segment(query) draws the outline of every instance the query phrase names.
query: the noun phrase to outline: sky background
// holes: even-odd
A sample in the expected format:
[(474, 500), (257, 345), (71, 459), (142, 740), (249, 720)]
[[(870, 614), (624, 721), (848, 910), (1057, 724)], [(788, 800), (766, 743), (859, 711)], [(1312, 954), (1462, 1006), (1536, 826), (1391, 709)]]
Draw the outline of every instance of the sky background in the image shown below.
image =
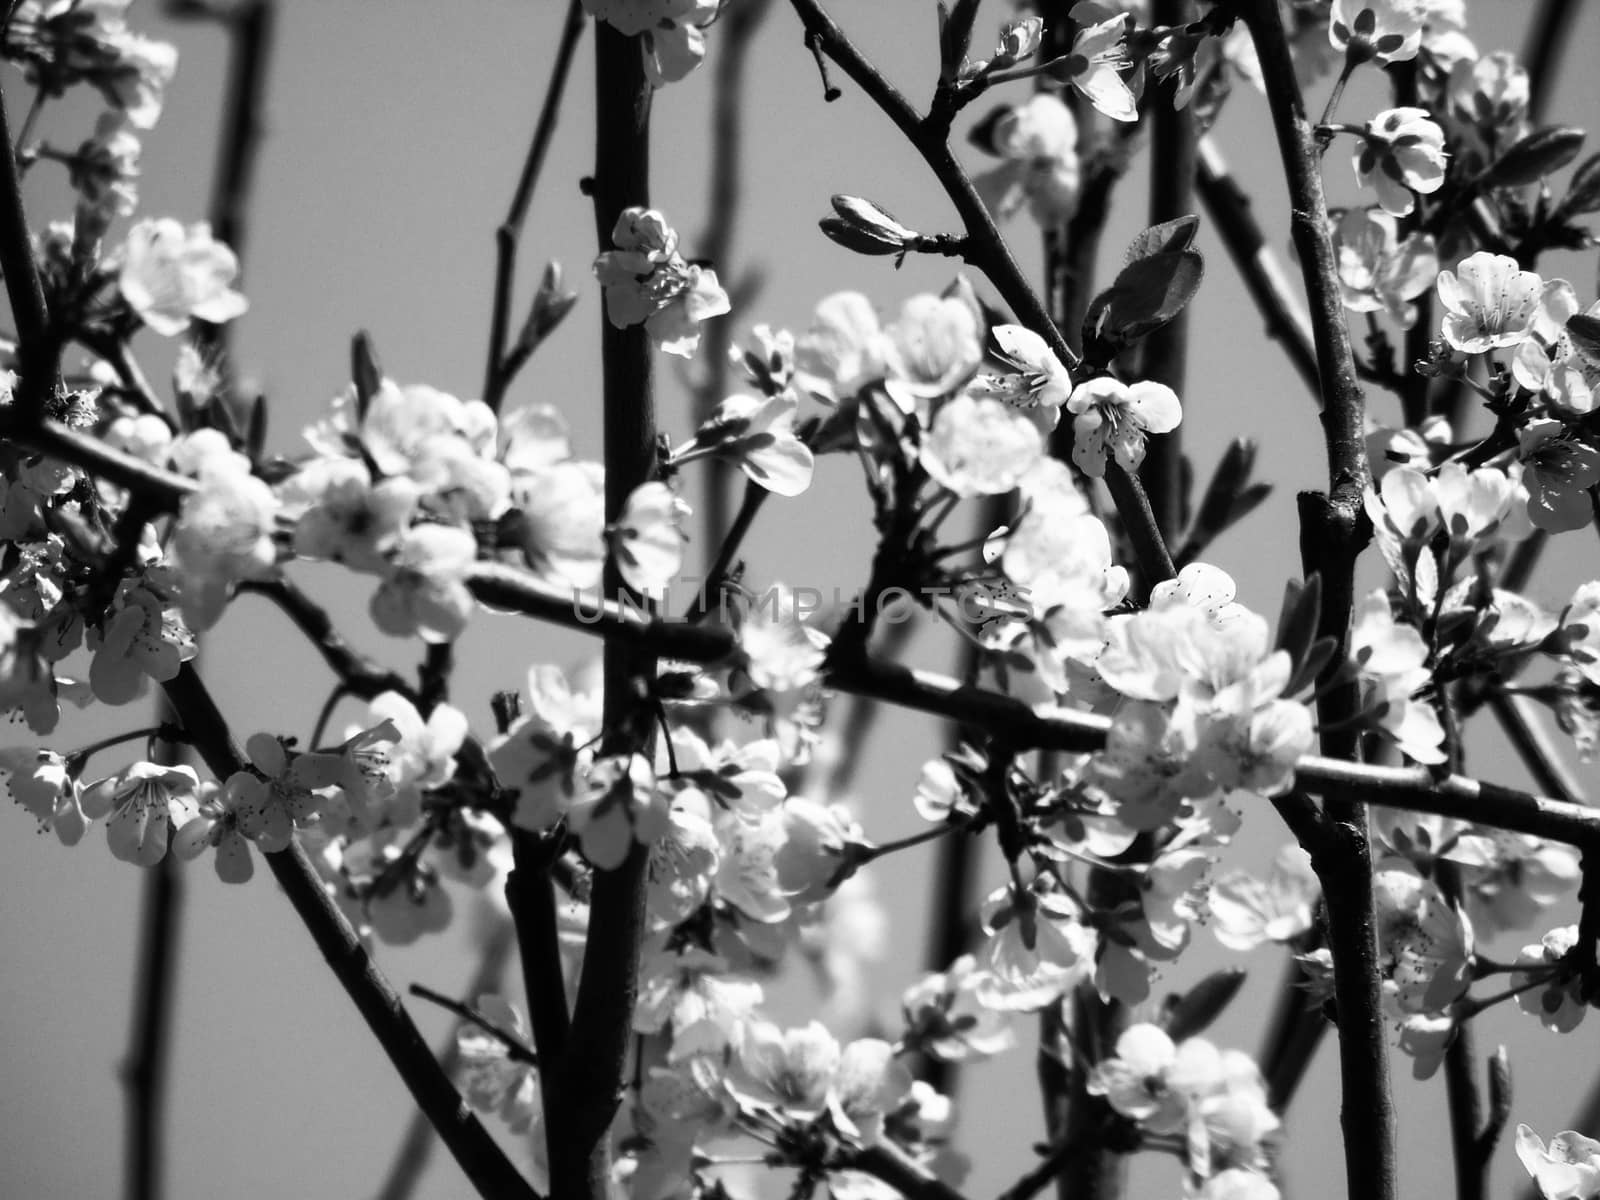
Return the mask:
[[(234, 330), (238, 369), (271, 399), (271, 450), (296, 453), (299, 432), (345, 384), (351, 333), (370, 330), (388, 375), (475, 397), (482, 383), (495, 227), (502, 218), (540, 102), (564, 6), (552, 0), (481, 0), (452, 7), (412, 0), (325, 0), (282, 5), (243, 285), (252, 309)], [(244, 888), (219, 885), (207, 861), (187, 870), (170, 1112), (170, 1197), (363, 1197), (377, 1190), (411, 1109), (410, 1098), (264, 869)], [(127, 1044), (142, 876), (110, 856), (99, 829), (72, 851), (40, 836), (20, 809), (0, 820), (0, 1197), (78, 1199), (119, 1193), (124, 1105), (115, 1074)], [(861, 259), (823, 240), (815, 226), (835, 191), (869, 195), (924, 232), (953, 229), (953, 213), (915, 154), (846, 79), (843, 99), (826, 106), (795, 15), (778, 2), (759, 36), (748, 76), (745, 206), (725, 280), (756, 266), (766, 282), (755, 302), (730, 317), (741, 334), (758, 321), (802, 331), (818, 298), (845, 287), (866, 291), (884, 311), (949, 281), (948, 261)], [(1198, 239), (1211, 267), (1194, 309), (1183, 435), (1203, 480), (1231, 437), (1260, 437), (1262, 475), (1280, 486), (1274, 501), (1218, 543), (1210, 558), (1239, 579), (1241, 600), (1272, 615), (1298, 560), (1291, 494), (1325, 476), (1316, 411), (1259, 319), (1209, 228)], [(590, 205), (576, 184), (592, 167), (592, 42), (586, 37), (524, 239), (521, 309), (545, 259), (560, 259), (583, 300), (514, 386), (506, 403), (552, 402), (569, 417), (579, 453), (599, 457), (598, 293), (587, 271), (595, 251)], [(206, 641), (204, 672), (241, 737), (262, 729), (305, 737), (330, 681), (315, 655), (265, 604), (244, 599)], [(140, 2), (134, 25), (180, 46), (180, 68), (161, 123), (145, 140), (141, 213), (201, 219), (208, 199), (224, 66), (222, 34), (207, 25), (173, 24)], [(747, 545), (751, 579), (852, 590), (866, 580), (871, 512), (853, 463), (827, 458), (809, 495), (767, 505)], [(1031, 1021), (1020, 1022), (1023, 1049), (964, 1075), (960, 1144), (975, 1160), (970, 1195), (993, 1194), (1024, 1170), (1043, 1131), (1033, 1081)], [(1478, 1021), (1480, 1053), (1507, 1042), (1518, 1078), (1515, 1117), (1550, 1135), (1565, 1124), (1599, 1068), (1596, 1019), (1562, 1039), (1505, 1007)], [(711, 71), (705, 69), (656, 96), (653, 196), (694, 252), (706, 196)], [(454, 700), (486, 731), (490, 693), (520, 686), (533, 662), (576, 663), (595, 646), (582, 638), (507, 618), (480, 617), (460, 647)], [(885, 713), (854, 797), (869, 834), (885, 840), (919, 828), (910, 800), (921, 763), (943, 745), (944, 729), (912, 714)], [(934, 5), (918, 0), (838, 1), (835, 14), (914, 101), (925, 103), (935, 72)], [(1335, 1060), (1329, 1039), (1288, 1119), (1287, 1177), (1298, 1200), (1342, 1197)], [(910, 852), (873, 869), (895, 935), (872, 980), (885, 1018), (920, 967), (931, 854)], [(1277, 246), (1286, 247), (1287, 207), (1263, 102), (1241, 86), (1217, 135)], [(1403, 1195), (1430, 1195), (1446, 1188), (1449, 1168), (1442, 1081), (1417, 1086), (1396, 1058)], [(378, 958), (400, 989), (415, 980), (454, 995), (474, 968), (469, 897), (458, 893), (461, 921), (446, 935)], [(366, 592), (332, 567), (302, 572), (358, 645), (409, 670), (417, 648), (361, 629)], [(1245, 958), (1251, 984), (1211, 1034), (1220, 1044), (1254, 1050), (1282, 957), (1267, 949)], [(1600, 565), (1592, 536), (1568, 536), (1533, 590), (1552, 609)], [(1111, 262), (1143, 223), (1148, 168), (1143, 155), (1120, 188), (1104, 246)], [(1580, 126), (1600, 111), (1600, 77), (1573, 54), (1550, 115)], [(1471, 27), (1481, 49), (1517, 48), (1529, 3), (1474, 3)], [(1272, 812), (1250, 812), (1228, 863), (1263, 868), (1286, 836)], [(60, 172), (44, 163), (28, 182), (34, 227), (71, 211)], [(66, 148), (87, 134), (96, 106), (74, 101), (47, 109), (39, 133)], [(1204, 929), (1157, 989), (1182, 988), (1226, 960)], [(65, 720), (58, 750), (137, 723), (136, 709)], [(678, 437), (690, 430), (676, 359), (661, 359), (662, 426)], [(1525, 778), (1501, 740), (1473, 739), (1471, 769), (1509, 784)], [(468, 1187), (449, 1157), (437, 1152), (416, 1196), (460, 1197)], [(1176, 1163), (1140, 1161), (1138, 1195), (1177, 1195)], [(949, 669), (954, 638), (935, 632), (911, 647), (918, 665)], [(1511, 1195), (1524, 1178), (1507, 1140), (1495, 1157), (1492, 1195)], [(1007, 231), (1026, 268), (1038, 278), (1038, 234), (1023, 218)], [(1336, 147), (1326, 166), (1334, 202), (1354, 198), (1347, 155)], [(172, 346), (146, 334), (135, 347), (154, 379), (167, 370)], [(1379, 107), (1369, 81), (1356, 81), (1340, 114), (1358, 121)], [(1590, 300), (1593, 257), (1551, 260)], [(1582, 5), (1572, 47), (1597, 45), (1600, 6)], [(437, 1045), (449, 1022), (428, 1005), (412, 1002), (420, 1026)], [(2, 77), (14, 124), (24, 97), (16, 70)], [(805, 1016), (803, 991), (774, 1006), (790, 1020)], [(1489, 947), (1502, 959), (1542, 931)], [(1375, 416), (1394, 419), (1392, 399), (1372, 396)], [(992, 31), (1005, 6), (989, 5), (979, 29)]]

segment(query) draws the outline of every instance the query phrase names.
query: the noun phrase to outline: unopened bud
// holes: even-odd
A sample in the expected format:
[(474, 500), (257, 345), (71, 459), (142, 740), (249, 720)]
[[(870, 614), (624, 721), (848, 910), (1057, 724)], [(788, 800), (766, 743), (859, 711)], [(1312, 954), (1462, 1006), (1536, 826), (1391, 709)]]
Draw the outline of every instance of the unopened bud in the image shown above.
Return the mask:
[(830, 200), (837, 216), (822, 219), (819, 224), (825, 235), (835, 242), (859, 253), (870, 255), (888, 255), (901, 254), (921, 239), (921, 235), (902, 224), (880, 206), (859, 197), (836, 195)]
[(989, 68), (996, 69), (1008, 67), (1032, 57), (1038, 50), (1042, 40), (1043, 24), (1042, 17), (1030, 16), (1009, 21), (1002, 29), (999, 43)]

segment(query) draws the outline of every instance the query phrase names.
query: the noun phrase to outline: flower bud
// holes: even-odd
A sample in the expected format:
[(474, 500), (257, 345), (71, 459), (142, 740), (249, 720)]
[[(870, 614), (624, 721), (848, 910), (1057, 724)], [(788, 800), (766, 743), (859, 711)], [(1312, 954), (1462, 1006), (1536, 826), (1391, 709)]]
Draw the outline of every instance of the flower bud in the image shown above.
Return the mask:
[(888, 212), (872, 202), (857, 197), (837, 195), (831, 201), (837, 216), (824, 218), (819, 223), (824, 234), (837, 243), (858, 253), (869, 255), (889, 255), (905, 253), (922, 235), (900, 223)]

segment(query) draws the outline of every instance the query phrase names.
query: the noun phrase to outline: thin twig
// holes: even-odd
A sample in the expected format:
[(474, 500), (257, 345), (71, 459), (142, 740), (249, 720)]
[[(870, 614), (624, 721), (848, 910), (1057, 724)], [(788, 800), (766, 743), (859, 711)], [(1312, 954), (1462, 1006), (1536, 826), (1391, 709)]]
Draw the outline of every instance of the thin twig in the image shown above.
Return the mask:
[(1529, 100), (1527, 118), (1532, 128), (1539, 126), (1555, 88), (1562, 54), (1573, 39), (1570, 35), (1578, 20), (1578, 0), (1542, 0), (1530, 23), (1520, 59), (1527, 72), (1529, 83)]
[(561, 36), (530, 146), (514, 191), (506, 219), (496, 230), (496, 269), (488, 354), (483, 392), (484, 402), (497, 412), (512, 379), (507, 366), (516, 261), (520, 236), (527, 217), (535, 187), (555, 129), (576, 46), (588, 21), (580, 0), (569, 0)]
[[(128, 1104), (125, 1193), (132, 1200), (154, 1200), (164, 1194), (168, 1078), (172, 1030), (175, 1024), (178, 937), (185, 889), (181, 866), (170, 852), (147, 873), (141, 901), (142, 916), (133, 1022), (129, 1053), (123, 1072)], [(183, 759), (180, 746), (158, 744), (153, 753), (155, 760), (171, 766)], [(163, 703), (163, 722), (174, 715)]]
[(315, 648), (340, 682), (346, 694), (369, 700), (384, 692), (395, 691), (415, 704), (419, 701), (418, 691), (400, 674), (382, 667), (372, 660), (354, 650), (334, 628), (331, 616), (294, 582), (281, 578), (245, 582), (238, 590), (244, 594), (255, 594), (269, 600), (285, 614)]
[[(401, 998), (374, 962), (322, 880), (297, 839), (286, 850), (263, 856), (334, 974), (349, 995), (410, 1092), (479, 1193), (487, 1200), (537, 1200), (536, 1195), (463, 1101), (407, 1013)], [(192, 664), (185, 664), (174, 679), (161, 685), (207, 769), (220, 781), (247, 767), (226, 722)]]
[(4, 92), (0, 88), (0, 273), (4, 278), (16, 332), (20, 372), (15, 405), (30, 422), (42, 418), (45, 403), (53, 391), (59, 368), (60, 341), (51, 324), (24, 209), (14, 148), (5, 113)]
[(508, 1060), (532, 1067), (537, 1067), (539, 1063), (538, 1056), (513, 1033), (497, 1025), (472, 1003), (459, 1001), (420, 984), (412, 983), (409, 989), (411, 994), (436, 1005), (457, 1016), (463, 1023), (471, 1025), (490, 1035), (504, 1047)]
[[(425, 1115), (419, 1111), (413, 1114), (375, 1200), (408, 1200), (420, 1181), (436, 1140), (432, 1126)], [(508, 921), (497, 919), (484, 947), (478, 968), (464, 994), (475, 996), (499, 990), (513, 943), (512, 928)], [(461, 1060), (459, 1041), (452, 1032), (437, 1052), (443, 1073), (453, 1078)]]
[[(747, 63), (754, 36), (771, 9), (772, 0), (742, 0), (725, 8), (718, 22), (712, 100), (711, 157), (705, 226), (696, 242), (699, 257), (710, 262), (724, 280), (731, 281), (731, 252), (740, 211), (743, 180), (743, 119), (749, 102), (744, 94)], [(727, 395), (729, 362), (735, 327), (732, 319), (711, 322), (705, 327), (704, 373), (695, 386), (695, 422), (704, 423)], [(728, 528), (728, 494), (732, 473), (728, 464), (714, 460), (705, 465), (702, 529), (707, 545), (720, 545)]]
[(1315, 347), (1309, 321), (1251, 209), (1250, 199), (1233, 177), (1212, 138), (1200, 138), (1197, 187), (1204, 208), (1267, 325), (1267, 333), (1277, 341), (1315, 399), (1320, 389)]
[[(221, 133), (208, 217), (215, 236), (243, 260), (248, 229), (247, 220), (255, 165), (265, 126), (262, 119), (276, 14), (274, 0), (245, 0), (222, 11), (202, 10), (222, 23), (231, 44)], [(229, 349), (229, 323), (196, 322), (194, 340), (223, 376), (223, 394), (231, 396), (233, 371)], [(181, 5), (172, 7), (175, 14), (185, 13)]]

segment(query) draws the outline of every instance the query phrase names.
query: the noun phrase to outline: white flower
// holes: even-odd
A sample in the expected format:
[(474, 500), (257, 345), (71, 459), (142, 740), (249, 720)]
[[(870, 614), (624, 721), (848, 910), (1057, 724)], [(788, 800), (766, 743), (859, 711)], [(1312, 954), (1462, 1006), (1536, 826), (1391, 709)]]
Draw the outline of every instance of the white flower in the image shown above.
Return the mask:
[(1067, 61), (1070, 72), (1066, 80), (1099, 111), (1114, 120), (1132, 122), (1138, 119), (1136, 99), (1120, 73), (1132, 65), (1124, 41), (1128, 14), (1122, 13), (1079, 30)]
[(1147, 434), (1169, 432), (1178, 426), (1182, 417), (1180, 402), (1171, 389), (1157, 382), (1143, 381), (1128, 385), (1109, 377), (1101, 377), (1079, 385), (1067, 400), (1067, 409), (1075, 414), (1073, 460), (1086, 474), (1098, 478), (1104, 475), (1108, 448), (1124, 471), (1135, 472), (1143, 462)]
[[(477, 1110), (497, 1114), (515, 1132), (527, 1132), (543, 1115), (536, 1071), (524, 1059), (514, 1056), (504, 1040), (475, 1025), (464, 1023), (455, 1036), (462, 1070), (464, 1090), (471, 1105)], [(490, 1022), (526, 1046), (529, 1039), (528, 1024), (519, 1007), (496, 994), (485, 994), (476, 998), (476, 1008)]]
[(1344, 52), (1350, 61), (1359, 63), (1374, 59), (1387, 63), (1408, 61), (1416, 57), (1422, 38), (1423, 10), (1416, 0), (1334, 0), (1329, 17), (1329, 38), (1334, 47)]
[(755, 599), (738, 626), (739, 647), (747, 657), (747, 669), (753, 683), (759, 688), (780, 693), (800, 690), (816, 680), (824, 664), (829, 640), (826, 635), (806, 623), (795, 593), (784, 584), (774, 584)]
[(68, 770), (66, 760), (59, 754), (46, 749), (25, 746), (0, 749), (0, 771), (5, 775), (4, 784), (6, 792), (39, 823), (40, 830), (51, 829), (63, 845), (73, 846), (81, 839), (89, 824), (81, 806), (82, 786)]
[(1307, 853), (1295, 843), (1286, 844), (1275, 857), (1269, 877), (1263, 882), (1243, 871), (1230, 871), (1211, 885), (1208, 907), (1213, 921), (1213, 931), (1224, 947), (1245, 952), (1265, 942), (1287, 943), (1312, 927), (1314, 907), (1321, 889)]
[(1423, 878), (1410, 861), (1392, 856), (1374, 864), (1373, 889), (1378, 921), (1377, 943), (1384, 988), (1403, 1013), (1440, 1013), (1466, 991), (1471, 981), (1473, 939), (1471, 927), (1432, 881)]
[(118, 286), (131, 307), (154, 332), (169, 337), (187, 330), (193, 318), (220, 324), (242, 315), (248, 307), (247, 299), (230, 287), (238, 271), (238, 259), (228, 247), (212, 239), (209, 223), (198, 223), (186, 230), (176, 219), (143, 219), (128, 231)]
[(1461, 261), (1456, 271), (1441, 271), (1436, 284), (1439, 300), (1445, 311), (1441, 327), (1442, 336), (1454, 349), (1471, 355), (1518, 345), (1530, 335), (1543, 292), (1543, 281), (1536, 273), (1522, 270), (1514, 258), (1480, 251)]
[(969, 380), (983, 358), (978, 313), (974, 305), (960, 295), (943, 296), (924, 293), (906, 299), (898, 319), (886, 329), (891, 355), (885, 389), (903, 413), (916, 413), (925, 426), (933, 399), (950, 393)]
[(169, 767), (138, 761), (122, 772), (89, 786), (83, 793), (83, 812), (92, 819), (107, 817), (107, 845), (118, 859), (141, 866), (152, 866), (165, 856), (174, 826), (195, 812), (199, 782), (195, 770), (186, 766)]
[(652, 340), (665, 352), (691, 358), (699, 344), (699, 322), (729, 312), (729, 299), (713, 271), (688, 263), (677, 252), (677, 235), (659, 211), (633, 206), (621, 212), (611, 235), (614, 248), (597, 256), (593, 269), (604, 290), (607, 315), (612, 325), (621, 329), (643, 324)]
[(567, 810), (567, 821), (578, 837), (584, 856), (599, 869), (610, 870), (622, 866), (636, 842), (648, 848), (667, 831), (669, 819), (667, 798), (657, 790), (649, 762), (639, 755), (598, 758), (590, 767), (582, 787)]
[(1398, 238), (1396, 220), (1389, 212), (1358, 209), (1347, 210), (1337, 225), (1335, 240), (1341, 296), (1345, 307), (1354, 312), (1384, 312), (1402, 328), (1409, 329), (1416, 321), (1416, 307), (1410, 302), (1433, 286), (1439, 270), (1434, 238), (1429, 234), (1410, 234), (1402, 243)]
[(537, 470), (513, 474), (512, 499), (518, 511), (512, 528), (529, 564), (542, 578), (580, 590), (599, 586), (605, 561), (604, 470), (596, 463), (568, 459)]
[(686, 535), (682, 526), (690, 508), (666, 483), (652, 481), (642, 484), (630, 493), (616, 522), (609, 532), (611, 550), (622, 578), (634, 590), (646, 596), (660, 597), (680, 571)]
[(1414, 697), (1416, 692), (1430, 683), (1433, 674), (1427, 665), (1428, 648), (1415, 628), (1395, 622), (1386, 593), (1381, 588), (1369, 594), (1358, 610), (1351, 638), (1352, 656), (1372, 692), (1368, 708), (1383, 730), (1409, 757), (1420, 763), (1443, 763), (1445, 732), (1431, 705)]
[(386, 555), (416, 514), (420, 497), (416, 482), (401, 474), (374, 483), (366, 465), (357, 459), (320, 457), (311, 460), (279, 487), (286, 508), (300, 510), (293, 537), (296, 556), (340, 562), (354, 570), (380, 574), (385, 570)]
[(944, 1061), (961, 1061), (974, 1057), (989, 1057), (1009, 1049), (1016, 1040), (1005, 1013), (985, 1007), (978, 998), (978, 986), (982, 979), (971, 954), (960, 956), (944, 973), (929, 974), (906, 990), (901, 1000), (907, 1032), (907, 1040), (934, 1057)]
[(807, 1026), (784, 1030), (766, 1021), (754, 1021), (747, 1024), (736, 1051), (728, 1082), (735, 1095), (746, 1101), (773, 1106), (790, 1118), (817, 1117), (827, 1104), (843, 1057), (838, 1041), (820, 1022), (812, 1021)]
[(1587, 1200), (1600, 1195), (1600, 1142), (1573, 1131), (1562, 1132), (1553, 1137), (1548, 1146), (1527, 1124), (1518, 1124), (1516, 1140), (1517, 1155), (1545, 1200)]
[[(1583, 1021), (1587, 1009), (1582, 972), (1559, 969), (1578, 943), (1579, 932), (1576, 924), (1550, 930), (1538, 944), (1523, 946), (1514, 964), (1522, 970), (1512, 972), (1509, 982), (1511, 988), (1520, 989), (1515, 999), (1522, 1010), (1538, 1017), (1547, 1028), (1560, 1033), (1568, 1033)], [(1533, 971), (1551, 975), (1544, 987), (1534, 986)]]
[(1026, 101), (1005, 110), (991, 130), (989, 147), (1004, 160), (998, 167), (973, 177), (974, 187), (998, 219), (1008, 218), (1025, 202), (1040, 225), (1054, 228), (1069, 219), (1077, 208), (1081, 187), (1081, 167), (1077, 151), (1078, 129), (1071, 111), (1053, 92), (1041, 91)]
[(736, 463), (750, 480), (778, 495), (789, 497), (800, 495), (810, 486), (814, 469), (814, 455), (793, 430), (799, 400), (792, 392), (786, 391), (760, 398), (740, 393), (727, 397), (697, 433), (695, 439), (678, 448), (673, 455), (675, 462), (707, 452)]
[(171, 544), (182, 579), (180, 599), (186, 621), (196, 632), (208, 629), (219, 620), (237, 582), (265, 577), (275, 569), (276, 553), (272, 539), (278, 502), (269, 485), (249, 473), (214, 469), (202, 472), (198, 490), (184, 498)]
[(869, 299), (858, 292), (838, 292), (824, 298), (815, 308), (810, 329), (795, 342), (795, 384), (824, 404), (836, 404), (857, 394), (865, 385), (884, 378), (895, 351)]
[(398, 692), (385, 692), (374, 698), (369, 705), (369, 722), (377, 727), (386, 723), (396, 733), (396, 741), (386, 754), (386, 770), (394, 792), (389, 820), (396, 826), (409, 825), (421, 816), (421, 792), (439, 787), (450, 780), (455, 772), (455, 756), (462, 746), (469, 731), (467, 718), (461, 711), (446, 703), (436, 703), (425, 722), (413, 704)]
[(586, 759), (583, 749), (599, 731), (601, 724), (601, 698), (598, 688), (573, 687), (559, 668), (542, 664), (529, 670), (529, 710), (490, 748), (490, 760), (502, 785), (519, 789), (512, 823), (535, 832), (551, 828), (565, 813), (577, 792), (576, 775)]
[(1445, 170), (1444, 132), (1422, 108), (1402, 107), (1381, 112), (1368, 122), (1353, 159), (1358, 182), (1364, 187), (1373, 187), (1384, 210), (1397, 216), (1408, 215), (1416, 205), (1412, 192), (1429, 194), (1443, 186)]
[(475, 605), (464, 574), (476, 559), (477, 545), (470, 531), (446, 525), (424, 524), (407, 529), (397, 540), (388, 557), (385, 577), (368, 606), (376, 627), (392, 636), (418, 636), (431, 643), (450, 642), (462, 632)]
[(209, 785), (199, 800), (198, 810), (174, 835), (171, 848), (182, 860), (192, 860), (209, 847), (215, 850), (214, 867), (218, 877), (223, 883), (238, 884), (250, 881), (255, 871), (249, 847), (249, 839), (243, 827), (244, 810), (241, 791)]
[(1012, 491), (1021, 479), (1045, 454), (1044, 436), (1026, 411), (985, 395), (965, 391), (939, 407), (920, 449), (920, 462), (931, 478), (958, 496), (997, 495)]

